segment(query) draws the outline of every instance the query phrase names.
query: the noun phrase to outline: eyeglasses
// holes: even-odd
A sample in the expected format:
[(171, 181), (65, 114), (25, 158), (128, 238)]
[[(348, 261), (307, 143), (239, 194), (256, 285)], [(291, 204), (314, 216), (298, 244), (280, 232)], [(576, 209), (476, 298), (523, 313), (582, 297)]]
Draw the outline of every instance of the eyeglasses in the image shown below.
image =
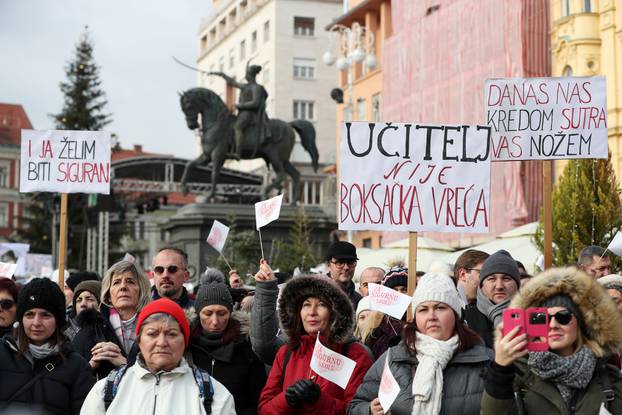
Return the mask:
[(154, 267), (153, 269), (154, 273), (159, 274), (163, 274), (165, 270), (165, 269), (171, 274), (175, 274), (180, 269), (178, 266), (174, 265), (169, 265), (168, 267), (158, 266)]
[(8, 299), (3, 299), (5, 300), (0, 300), (0, 309), (7, 310), (11, 309), (15, 304), (15, 301)]
[(466, 270), (469, 272), (473, 271), (477, 271), (479, 274), (481, 271), (481, 269), (475, 268), (467, 268)]
[(558, 323), (562, 325), (566, 325), (570, 323), (572, 319), (573, 315), (570, 311), (566, 310), (561, 310), (554, 314), (549, 314), (549, 321), (554, 318)]
[(334, 261), (329, 261), (337, 267), (340, 268), (344, 267), (346, 264), (351, 267), (356, 265), (357, 261), (355, 260), (332, 260)]

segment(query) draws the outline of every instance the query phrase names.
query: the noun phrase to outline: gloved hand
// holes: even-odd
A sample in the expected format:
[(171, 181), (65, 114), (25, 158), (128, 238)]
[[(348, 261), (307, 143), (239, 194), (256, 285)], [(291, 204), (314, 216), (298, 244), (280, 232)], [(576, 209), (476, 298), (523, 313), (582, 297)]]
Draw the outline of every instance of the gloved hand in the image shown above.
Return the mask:
[(320, 397), (320, 389), (318, 385), (309, 379), (301, 379), (289, 387), (287, 389), (285, 394), (286, 400), (290, 406), (296, 406), (302, 402), (309, 403), (314, 403)]

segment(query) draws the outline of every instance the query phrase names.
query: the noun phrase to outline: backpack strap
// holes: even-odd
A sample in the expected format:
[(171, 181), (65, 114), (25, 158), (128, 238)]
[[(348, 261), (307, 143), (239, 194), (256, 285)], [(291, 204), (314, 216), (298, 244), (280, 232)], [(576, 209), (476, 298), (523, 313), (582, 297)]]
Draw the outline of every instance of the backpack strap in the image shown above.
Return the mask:
[(292, 351), (289, 345), (285, 345), (286, 349), (286, 352), (282, 368), (282, 374), (280, 382), (281, 390), (283, 387), (285, 374), (287, 365), (290, 359)]
[(199, 396), (202, 401), (204, 409), (207, 415), (211, 415), (211, 407), (213, 400), (214, 390), (210, 375), (205, 371), (197, 367), (192, 366), (193, 375), (199, 389)]
[(599, 373), (599, 380), (604, 398), (604, 404), (605, 408), (608, 408), (611, 402), (615, 400), (615, 393), (612, 387), (611, 382), (609, 378), (607, 365), (603, 365)]
[(106, 379), (106, 384), (104, 394), (104, 398), (105, 410), (107, 411), (117, 393), (119, 385), (129, 365), (124, 365), (116, 369), (113, 369), (108, 375)]

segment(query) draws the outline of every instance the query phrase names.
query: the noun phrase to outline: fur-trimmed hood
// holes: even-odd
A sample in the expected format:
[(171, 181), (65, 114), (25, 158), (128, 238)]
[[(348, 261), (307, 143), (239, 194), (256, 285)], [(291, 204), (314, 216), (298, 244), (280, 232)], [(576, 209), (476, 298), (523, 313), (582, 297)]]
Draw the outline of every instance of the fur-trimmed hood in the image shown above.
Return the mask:
[(554, 268), (540, 274), (529, 281), (524, 285), (512, 300), (509, 307), (514, 308), (524, 308), (541, 306), (545, 300), (559, 294), (568, 296), (578, 307), (583, 317), (587, 333), (583, 333), (587, 339), (586, 344), (599, 358), (618, 352), (622, 343), (622, 319), (614, 303), (600, 284), (591, 277), (573, 267), (566, 268)]
[(352, 303), (345, 292), (332, 280), (324, 276), (305, 276), (295, 278), (286, 284), (281, 293), (279, 300), (279, 318), (282, 329), (290, 339), (299, 337), (306, 333), (293, 333), (296, 320), (300, 314), (300, 309), (303, 301), (310, 297), (320, 298), (330, 304), (332, 319), (329, 340), (341, 344), (346, 343), (352, 334), (354, 326), (354, 311)]

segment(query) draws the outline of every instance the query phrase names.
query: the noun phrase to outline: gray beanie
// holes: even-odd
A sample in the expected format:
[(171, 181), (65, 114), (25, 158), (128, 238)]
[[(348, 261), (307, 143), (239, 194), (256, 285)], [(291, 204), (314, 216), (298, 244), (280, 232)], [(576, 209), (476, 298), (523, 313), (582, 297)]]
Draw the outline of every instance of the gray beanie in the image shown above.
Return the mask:
[(227, 307), (229, 311), (233, 311), (233, 300), (228, 288), (224, 281), (224, 276), (220, 275), (221, 276), (214, 274), (202, 276), (200, 285), (195, 303), (195, 308), (198, 314), (205, 307), (211, 305), (221, 305)]
[(500, 273), (505, 274), (514, 279), (518, 287), (520, 287), (520, 273), (516, 262), (506, 250), (499, 250), (487, 258), (484, 263), (480, 272), (480, 286), (481, 286), (485, 278), (493, 274)]

